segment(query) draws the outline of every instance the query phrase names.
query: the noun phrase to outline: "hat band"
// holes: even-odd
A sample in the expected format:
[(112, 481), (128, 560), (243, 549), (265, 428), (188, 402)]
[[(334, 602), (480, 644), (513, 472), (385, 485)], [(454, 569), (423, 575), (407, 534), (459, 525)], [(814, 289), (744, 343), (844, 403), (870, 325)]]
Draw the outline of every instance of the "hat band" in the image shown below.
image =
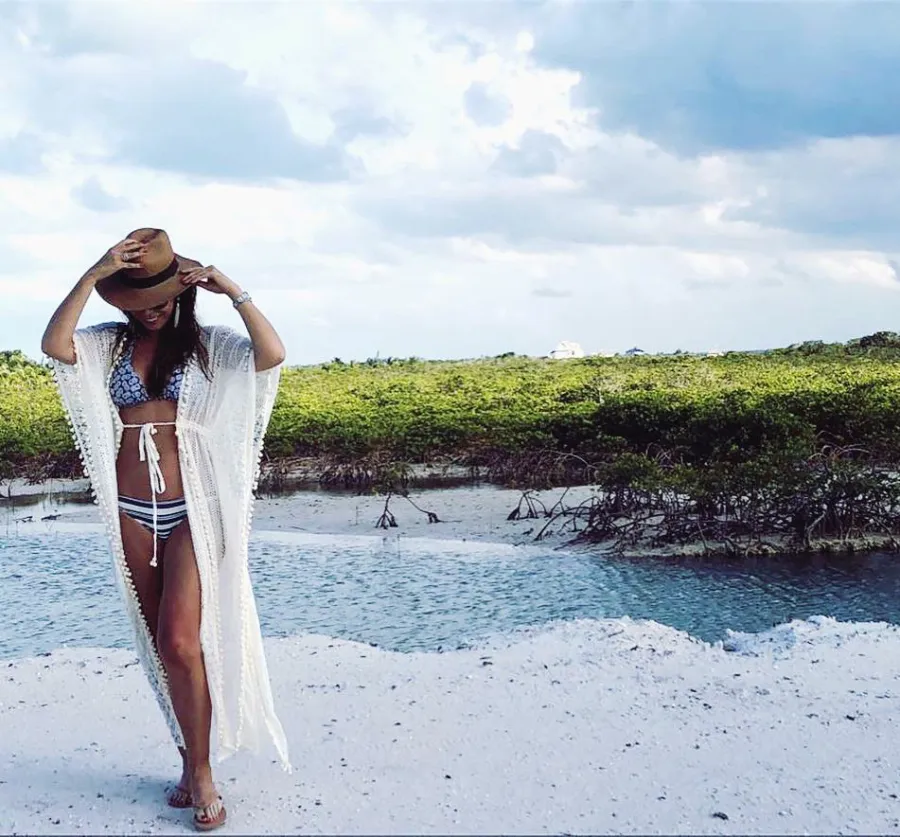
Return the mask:
[(130, 288), (141, 290), (151, 288), (171, 278), (177, 273), (179, 265), (177, 257), (174, 257), (171, 263), (162, 271), (149, 277), (142, 278), (131, 275), (127, 268), (122, 270), (119, 277), (119, 281)]

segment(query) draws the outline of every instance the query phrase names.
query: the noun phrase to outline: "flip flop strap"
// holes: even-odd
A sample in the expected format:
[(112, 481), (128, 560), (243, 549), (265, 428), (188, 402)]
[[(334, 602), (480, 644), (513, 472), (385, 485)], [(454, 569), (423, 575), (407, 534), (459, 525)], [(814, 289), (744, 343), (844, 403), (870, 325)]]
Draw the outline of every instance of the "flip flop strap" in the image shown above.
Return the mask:
[(221, 796), (206, 806), (195, 806), (195, 819), (201, 822), (206, 823), (215, 821), (221, 813), (223, 807), (223, 800)]

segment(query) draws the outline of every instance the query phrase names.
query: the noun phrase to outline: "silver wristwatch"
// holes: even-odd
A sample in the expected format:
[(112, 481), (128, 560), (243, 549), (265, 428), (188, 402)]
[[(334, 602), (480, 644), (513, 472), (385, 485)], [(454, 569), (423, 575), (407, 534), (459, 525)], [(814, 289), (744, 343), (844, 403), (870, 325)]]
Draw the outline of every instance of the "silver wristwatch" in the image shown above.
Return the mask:
[(251, 297), (248, 291), (244, 291), (232, 301), (235, 308), (246, 302), (251, 301)]

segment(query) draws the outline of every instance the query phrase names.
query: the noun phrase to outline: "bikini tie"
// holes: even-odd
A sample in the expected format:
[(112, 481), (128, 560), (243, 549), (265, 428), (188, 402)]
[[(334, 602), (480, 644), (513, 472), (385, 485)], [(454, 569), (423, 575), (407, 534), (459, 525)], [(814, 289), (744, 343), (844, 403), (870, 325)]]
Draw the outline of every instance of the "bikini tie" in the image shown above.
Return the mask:
[(142, 424), (124, 424), (123, 428), (139, 428), (140, 432), (138, 441), (140, 461), (147, 462), (150, 483), (153, 515), (153, 555), (149, 566), (157, 567), (158, 548), (157, 527), (157, 495), (165, 492), (167, 486), (159, 463), (161, 458), (153, 437), (157, 432), (157, 426), (175, 426), (177, 422), (171, 421), (169, 422), (149, 422)]

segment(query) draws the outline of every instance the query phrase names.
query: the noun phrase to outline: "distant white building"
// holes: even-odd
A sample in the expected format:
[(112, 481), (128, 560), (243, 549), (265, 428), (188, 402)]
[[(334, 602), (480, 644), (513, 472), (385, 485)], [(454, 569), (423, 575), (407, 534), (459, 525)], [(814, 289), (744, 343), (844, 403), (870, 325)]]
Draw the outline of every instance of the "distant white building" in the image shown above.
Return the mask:
[(585, 353), (580, 344), (570, 341), (562, 341), (549, 353), (549, 357), (555, 359), (580, 358), (584, 357)]

